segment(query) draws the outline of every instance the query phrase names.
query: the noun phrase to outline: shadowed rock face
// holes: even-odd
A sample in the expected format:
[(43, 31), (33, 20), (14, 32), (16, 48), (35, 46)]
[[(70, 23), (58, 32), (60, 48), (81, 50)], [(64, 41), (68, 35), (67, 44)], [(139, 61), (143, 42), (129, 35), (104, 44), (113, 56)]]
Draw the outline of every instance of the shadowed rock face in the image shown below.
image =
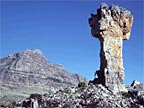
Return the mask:
[(133, 17), (131, 13), (127, 10), (118, 6), (112, 5), (109, 8), (106, 3), (102, 3), (99, 9), (97, 9), (97, 14), (91, 14), (91, 18), (89, 18), (89, 24), (91, 28), (91, 32), (93, 36), (99, 39), (101, 45), (100, 54), (100, 71), (99, 69), (96, 73), (98, 77), (96, 80), (96, 83), (100, 83), (107, 86), (110, 89), (115, 91), (122, 90), (124, 86), (123, 87), (124, 79), (124, 70), (122, 54), (123, 40), (127, 40), (130, 38), (130, 34), (133, 21)]

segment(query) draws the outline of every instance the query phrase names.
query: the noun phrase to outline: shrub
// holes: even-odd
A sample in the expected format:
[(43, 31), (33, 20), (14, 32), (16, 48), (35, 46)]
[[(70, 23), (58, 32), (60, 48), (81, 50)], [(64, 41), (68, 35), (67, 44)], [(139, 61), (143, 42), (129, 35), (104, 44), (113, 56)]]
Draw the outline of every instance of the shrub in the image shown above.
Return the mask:
[(79, 88), (84, 88), (88, 85), (84, 82), (80, 82), (78, 85)]

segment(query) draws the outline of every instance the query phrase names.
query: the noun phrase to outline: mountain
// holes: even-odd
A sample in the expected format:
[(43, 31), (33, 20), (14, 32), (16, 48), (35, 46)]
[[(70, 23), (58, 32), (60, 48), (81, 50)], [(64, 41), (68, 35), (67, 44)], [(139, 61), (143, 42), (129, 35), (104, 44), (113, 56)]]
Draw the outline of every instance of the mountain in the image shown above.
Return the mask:
[(37, 50), (28, 50), (21, 52), (17, 52), (19, 53), (12, 54), (7, 57), (0, 59), (0, 92), (1, 90), (0, 94), (1, 100), (12, 100), (10, 99), (16, 100), (27, 96), (32, 93), (40, 93), (53, 92), (59, 89), (75, 86), (80, 82), (87, 82), (86, 78), (83, 77), (73, 73), (68, 72), (62, 65), (56, 64), (52, 64), (51, 62), (47, 61), (40, 50), (36, 49)]

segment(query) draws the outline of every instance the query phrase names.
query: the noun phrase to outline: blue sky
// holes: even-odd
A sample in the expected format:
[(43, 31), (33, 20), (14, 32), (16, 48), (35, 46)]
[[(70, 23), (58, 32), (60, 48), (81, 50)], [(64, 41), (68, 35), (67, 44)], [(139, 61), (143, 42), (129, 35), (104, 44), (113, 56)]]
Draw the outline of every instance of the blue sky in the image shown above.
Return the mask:
[(100, 61), (99, 57), (100, 47), (98, 39), (92, 37), (90, 30), (89, 24), (88, 23), (88, 19), (91, 13), (96, 13), (96, 9), (100, 7), (100, 3), (104, 2), (109, 5), (113, 4), (118, 5), (127, 9), (131, 11), (134, 16), (134, 21), (131, 34), (130, 40), (124, 42), (123, 53), (125, 72), (125, 83), (129, 84), (135, 79), (141, 82), (144, 82), (144, 49), (143, 51), (144, 43), (144, 31), (143, 33), (144, 25), (144, 2), (139, 0), (131, 1), (130, 0), (124, 1), (125, 0), (119, 1), (86, 1), (43, 1), (37, 0), (34, 2), (33, 0), (29, 1), (5, 1), (7, 0), (1, 2), (1, 26), (0, 49), (0, 58), (4, 57), (10, 54), (28, 49), (40, 49), (43, 53), (46, 58), (53, 63), (62, 64), (65, 68), (71, 72), (77, 73), (89, 79), (94, 79), (94, 72), (99, 69)]

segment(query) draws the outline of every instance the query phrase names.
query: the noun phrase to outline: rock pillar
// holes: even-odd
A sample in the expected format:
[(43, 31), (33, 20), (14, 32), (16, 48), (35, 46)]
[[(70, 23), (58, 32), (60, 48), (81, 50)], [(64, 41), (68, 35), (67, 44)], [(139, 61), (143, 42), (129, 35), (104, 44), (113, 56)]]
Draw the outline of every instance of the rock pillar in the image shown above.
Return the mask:
[(91, 14), (91, 18), (89, 18), (89, 24), (91, 28), (91, 32), (93, 36), (99, 39), (101, 47), (100, 52), (100, 70), (96, 71), (98, 78), (95, 79), (95, 82), (98, 83), (102, 84), (106, 86), (111, 90), (116, 91), (122, 91), (122, 90), (124, 86), (124, 70), (122, 54), (123, 40), (127, 40), (130, 38), (130, 34), (133, 21), (133, 17), (130, 11), (118, 6), (112, 5), (109, 8), (106, 3), (102, 3), (99, 9), (97, 9), (97, 14)]

